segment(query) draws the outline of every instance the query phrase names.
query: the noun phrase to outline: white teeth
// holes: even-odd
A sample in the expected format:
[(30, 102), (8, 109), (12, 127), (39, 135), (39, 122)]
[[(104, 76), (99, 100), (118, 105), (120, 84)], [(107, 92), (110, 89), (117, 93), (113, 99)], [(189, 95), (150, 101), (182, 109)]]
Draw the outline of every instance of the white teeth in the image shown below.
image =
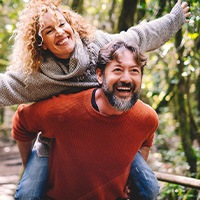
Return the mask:
[(119, 87), (116, 89), (121, 90), (126, 90), (130, 91), (130, 88), (124, 87)]
[(68, 38), (65, 38), (65, 39), (58, 43), (57, 44), (59, 45), (63, 45), (66, 41), (67, 43)]

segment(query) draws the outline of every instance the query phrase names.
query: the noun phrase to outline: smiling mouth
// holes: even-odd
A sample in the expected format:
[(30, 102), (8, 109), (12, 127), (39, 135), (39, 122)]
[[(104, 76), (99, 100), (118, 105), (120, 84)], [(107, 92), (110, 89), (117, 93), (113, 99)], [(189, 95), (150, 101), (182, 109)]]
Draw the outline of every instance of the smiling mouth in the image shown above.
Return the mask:
[(66, 44), (69, 40), (69, 36), (57, 42), (56, 45), (62, 45)]
[(131, 99), (132, 93), (132, 89), (129, 87), (117, 87), (116, 90), (115, 94), (117, 98), (122, 99), (127, 99), (127, 101), (130, 97)]
[(131, 92), (131, 88), (129, 87), (117, 87), (116, 90), (121, 93), (130, 93)]

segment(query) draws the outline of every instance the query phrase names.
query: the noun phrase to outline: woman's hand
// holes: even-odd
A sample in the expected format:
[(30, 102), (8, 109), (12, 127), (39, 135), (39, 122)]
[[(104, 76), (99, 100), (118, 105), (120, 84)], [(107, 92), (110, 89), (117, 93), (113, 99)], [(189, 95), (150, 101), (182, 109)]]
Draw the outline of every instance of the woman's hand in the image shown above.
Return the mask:
[(190, 22), (189, 21), (188, 17), (189, 18), (191, 14), (191, 12), (189, 12), (190, 8), (191, 7), (189, 7), (187, 2), (183, 2), (180, 0), (178, 0), (177, 3), (181, 4), (181, 7), (183, 11), (184, 15), (186, 19), (186, 22)]

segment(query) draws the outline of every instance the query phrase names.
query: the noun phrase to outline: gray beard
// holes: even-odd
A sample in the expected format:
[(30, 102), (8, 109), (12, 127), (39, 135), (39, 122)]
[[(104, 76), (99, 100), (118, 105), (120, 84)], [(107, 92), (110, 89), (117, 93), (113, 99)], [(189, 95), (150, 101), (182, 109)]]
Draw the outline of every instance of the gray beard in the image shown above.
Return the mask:
[(106, 83), (105, 79), (104, 78), (102, 85), (102, 89), (104, 93), (112, 107), (114, 107), (116, 110), (121, 111), (126, 111), (132, 108), (133, 106), (137, 101), (139, 99), (140, 91), (136, 92), (138, 93), (133, 93), (133, 94), (130, 100), (123, 99), (119, 99), (115, 96), (114, 92), (114, 88), (112, 92), (111, 90), (110, 92), (109, 90)]

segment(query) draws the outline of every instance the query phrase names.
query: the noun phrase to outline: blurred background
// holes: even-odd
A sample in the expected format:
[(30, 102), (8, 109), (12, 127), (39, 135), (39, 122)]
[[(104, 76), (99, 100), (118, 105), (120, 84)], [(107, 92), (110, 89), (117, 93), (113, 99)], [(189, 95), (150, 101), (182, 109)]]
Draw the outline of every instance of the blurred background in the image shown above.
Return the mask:
[[(145, 102), (153, 107), (158, 113), (160, 122), (150, 156), (149, 163), (153, 170), (163, 172), (200, 179), (200, 4), (199, 0), (187, 0), (192, 14), (189, 23), (184, 25), (180, 31), (168, 42), (156, 51), (147, 53), (149, 59), (144, 72), (141, 99)], [(124, 30), (131, 26), (139, 24), (142, 21), (149, 21), (160, 17), (169, 12), (177, 1), (173, 0), (161, 0), (163, 1), (150, 0), (63, 0), (62, 3), (70, 7), (87, 18), (87, 20), (99, 29), (112, 33), (118, 32)], [(10, 136), (11, 124), (11, 119), (17, 105), (10, 107), (0, 108), (0, 200), (8, 200), (13, 199), (13, 191), (14, 191), (21, 172), (21, 163), (17, 148), (15, 143)], [(0, 72), (3, 73), (9, 63), (8, 60), (10, 52), (12, 48), (12, 39), (10, 39), (18, 19), (18, 14), (28, 1), (10, 0), (0, 0)], [(199, 190), (168, 183), (161, 183), (162, 187), (158, 199), (167, 200), (195, 200), (200, 199)]]

